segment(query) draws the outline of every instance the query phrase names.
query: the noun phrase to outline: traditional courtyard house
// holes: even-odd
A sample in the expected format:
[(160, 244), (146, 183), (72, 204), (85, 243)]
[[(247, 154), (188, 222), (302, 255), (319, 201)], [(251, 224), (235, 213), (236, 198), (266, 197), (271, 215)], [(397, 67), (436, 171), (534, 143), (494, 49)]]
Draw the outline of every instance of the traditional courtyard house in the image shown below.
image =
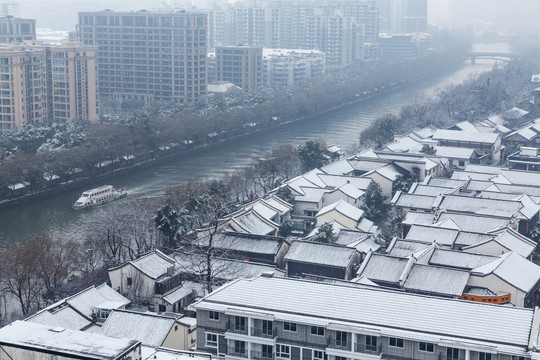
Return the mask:
[(0, 360), (26, 359), (41, 360), (52, 359), (73, 360), (77, 359), (96, 360), (141, 360), (141, 343), (135, 340), (122, 338), (110, 337), (101, 334), (78, 331), (64, 328), (21, 321), (16, 321), (0, 329)]
[(285, 264), (287, 276), (300, 277), (304, 275), (316, 275), (347, 280), (352, 279), (355, 275), (356, 268), (361, 261), (361, 257), (358, 251), (354, 248), (340, 245), (307, 241), (294, 241), (289, 251), (285, 257)]
[(433, 136), (433, 140), (438, 141), (438, 146), (445, 146), (467, 148), (482, 151), (490, 156), (494, 163), (498, 164), (501, 159), (501, 136), (497, 133), (477, 133), (464, 131), (450, 130), (437, 130)]
[(142, 345), (155, 348), (160, 347), (182, 350), (189, 350), (195, 341), (196, 331), (189, 326), (180, 322), (182, 315), (176, 314), (168, 314), (144, 313), (121, 310), (117, 310), (112, 312), (101, 328), (99, 333), (106, 336), (112, 337), (132, 339), (139, 341)]

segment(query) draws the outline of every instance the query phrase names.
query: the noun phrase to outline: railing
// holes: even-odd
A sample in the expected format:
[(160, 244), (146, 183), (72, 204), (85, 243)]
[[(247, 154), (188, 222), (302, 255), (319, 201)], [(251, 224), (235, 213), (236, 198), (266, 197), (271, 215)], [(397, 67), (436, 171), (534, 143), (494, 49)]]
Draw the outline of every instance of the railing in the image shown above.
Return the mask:
[(275, 338), (277, 335), (277, 329), (275, 328), (270, 329), (256, 328), (251, 328), (251, 336), (261, 337), (266, 338)]
[(258, 360), (274, 360), (275, 358), (274, 353), (269, 353), (258, 351), (253, 351), (252, 349), (251, 354), (251, 359)]
[(381, 344), (374, 345), (370, 345), (362, 343), (357, 343), (355, 349), (356, 352), (372, 354), (379, 354), (382, 352), (382, 348)]
[(247, 325), (241, 328), (236, 328), (234, 323), (230, 321), (228, 321), (227, 324), (227, 331), (230, 332), (240, 334), (248, 335), (247, 329)]
[(248, 353), (246, 349), (244, 352), (236, 351), (237, 350), (233, 347), (229, 347), (227, 353), (227, 355), (237, 357), (244, 358), (248, 358)]

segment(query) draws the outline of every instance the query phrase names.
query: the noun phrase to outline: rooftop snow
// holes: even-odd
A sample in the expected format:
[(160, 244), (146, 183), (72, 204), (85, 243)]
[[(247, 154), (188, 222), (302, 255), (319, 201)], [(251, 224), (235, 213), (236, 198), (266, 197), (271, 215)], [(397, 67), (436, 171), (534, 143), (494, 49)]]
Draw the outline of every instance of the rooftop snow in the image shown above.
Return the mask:
[(486, 275), (493, 273), (505, 281), (526, 293), (533, 289), (536, 284), (540, 281), (540, 267), (516, 253), (514, 251), (503, 255), (492, 262), (472, 270), (474, 274)]
[[(248, 309), (254, 312), (274, 313), (276, 320), (293, 321), (324, 326), (331, 324), (346, 324), (380, 331), (383, 336), (393, 332), (414, 332), (416, 340), (425, 337), (472, 342), (476, 341), (504, 347), (510, 346), (514, 351), (527, 350), (534, 313), (533, 309), (506, 307), (449, 299), (438, 298), (380, 289), (373, 287), (362, 287), (322, 283), (286, 278), (276, 278), (260, 277), (252, 280), (239, 280), (222, 287), (195, 305), (196, 309), (209, 309), (220, 311), (233, 308)], [(380, 308), (384, 303), (384, 311)]]
[(459, 251), (440, 249), (435, 249), (429, 261), (429, 264), (434, 265), (463, 269), (471, 270), (491, 262), (497, 259), (497, 257), (486, 255), (476, 254)]
[(0, 329), (0, 344), (4, 344), (17, 347), (22, 347), (28, 349), (36, 349), (36, 351), (50, 352), (52, 351), (67, 357), (78, 356), (88, 359), (94, 359), (107, 360), (118, 359), (137, 347), (139, 342), (135, 340), (111, 337), (98, 334), (53, 327), (29, 322), (20, 321), (16, 321)]
[(442, 212), (438, 220), (440, 222), (447, 220), (451, 220), (458, 226), (460, 230), (474, 232), (488, 232), (500, 228), (507, 226), (509, 224), (509, 220), (507, 219), (488, 216), (472, 215), (460, 213), (456, 213)]
[(462, 295), (469, 278), (469, 272), (467, 271), (457, 270), (433, 266), (414, 264), (411, 269), (403, 286), (405, 289), (425, 293), (436, 295), (442, 295), (458, 297)]
[[(252, 253), (273, 255), (277, 254), (284, 240), (278, 237), (236, 233), (230, 232), (224, 233), (215, 233), (212, 239), (212, 246), (216, 248), (223, 249), (229, 251), (236, 251), (244, 253), (248, 252)], [(203, 246), (207, 245), (208, 237), (204, 237), (196, 241)]]
[(435, 140), (464, 141), (465, 142), (480, 143), (495, 144), (500, 136), (495, 133), (483, 133), (475, 132), (475, 133), (463, 131), (453, 130), (442, 130), (438, 129), (433, 136), (434, 141)]
[(167, 269), (174, 265), (174, 260), (169, 257), (158, 250), (155, 250), (150, 253), (143, 256), (138, 259), (131, 261), (132, 265), (146, 275), (153, 279), (156, 279), (166, 274), (167, 273)]
[(407, 264), (408, 259), (394, 257), (373, 253), (369, 258), (363, 261), (368, 261), (367, 264), (362, 264), (362, 267), (357, 275), (360, 276), (364, 276), (375, 282), (382, 282), (392, 284), (398, 284), (401, 276)]
[(117, 302), (121, 306), (128, 304), (131, 301), (126, 298), (111, 288), (107, 284), (103, 284), (97, 287), (92, 287), (66, 299), (66, 302), (78, 312), (90, 318), (95, 308), (101, 304), (110, 301)]
[(323, 208), (317, 213), (316, 217), (319, 217), (334, 210), (343, 215), (357, 222), (363, 217), (364, 211), (348, 203), (343, 200), (340, 200)]
[(435, 242), (440, 245), (452, 247), (455, 241), (458, 234), (457, 230), (450, 229), (433, 226), (416, 225), (412, 225), (406, 237), (407, 240), (414, 240), (428, 244)]
[(232, 220), (245, 231), (250, 234), (262, 235), (266, 235), (274, 233), (276, 229), (271, 226), (258, 216), (252, 211), (249, 211), (241, 215), (232, 219)]
[(295, 241), (291, 246), (285, 257), (285, 261), (290, 261), (338, 267), (348, 267), (356, 253), (356, 249), (344, 246), (314, 242), (302, 241)]

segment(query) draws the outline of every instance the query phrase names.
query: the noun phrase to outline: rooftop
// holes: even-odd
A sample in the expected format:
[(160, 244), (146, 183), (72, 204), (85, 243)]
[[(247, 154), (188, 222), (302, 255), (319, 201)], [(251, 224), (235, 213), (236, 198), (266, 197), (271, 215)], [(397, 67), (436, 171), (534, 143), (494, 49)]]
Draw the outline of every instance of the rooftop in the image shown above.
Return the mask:
[(466, 142), (479, 143), (495, 144), (500, 136), (496, 133), (475, 133), (463, 131), (455, 130), (442, 130), (438, 129), (433, 136), (433, 139), (438, 140), (462, 141)]
[(337, 267), (348, 267), (353, 260), (356, 253), (356, 249), (350, 247), (338, 245), (315, 242), (303, 241), (297, 241), (292, 243), (289, 251), (285, 257), (285, 261), (290, 261), (314, 264)]
[(121, 338), (111, 337), (99, 334), (77, 331), (45, 325), (21, 321), (16, 321), (0, 329), (0, 344), (5, 345), (28, 349), (34, 349), (39, 352), (43, 352), (60, 354), (67, 357), (82, 357), (85, 359), (95, 359), (106, 360), (121, 359), (129, 352), (135, 349), (140, 343), (139, 341)]
[(441, 267), (424, 265), (418, 264), (414, 264), (411, 269), (403, 286), (405, 290), (435, 295), (450, 296), (457, 297), (461, 296), (467, 284), (469, 277), (469, 272), (465, 271), (445, 268)]

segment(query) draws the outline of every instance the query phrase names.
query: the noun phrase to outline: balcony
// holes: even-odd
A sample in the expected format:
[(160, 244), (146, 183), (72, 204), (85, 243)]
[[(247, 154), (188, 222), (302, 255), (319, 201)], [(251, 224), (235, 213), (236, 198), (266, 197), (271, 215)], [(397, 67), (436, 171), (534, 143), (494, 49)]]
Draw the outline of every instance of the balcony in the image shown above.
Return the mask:
[(256, 328), (251, 328), (251, 336), (273, 339), (277, 336), (277, 329), (275, 328), (270, 329)]
[(236, 327), (234, 323), (235, 322), (228, 321), (227, 324), (227, 328), (226, 326), (227, 332), (238, 334), (247, 335), (248, 335), (247, 326), (247, 325), (240, 327)]
[(343, 350), (347, 351), (351, 351), (351, 345), (350, 341), (342, 341), (338, 340), (333, 336), (329, 336), (328, 339), (327, 344), (328, 348)]
[(251, 359), (258, 360), (274, 360), (275, 358), (274, 354), (272, 353), (263, 352), (259, 351), (251, 351)]
[(242, 352), (240, 351), (235, 351), (235, 349), (233, 348), (229, 348), (227, 354), (227, 356), (238, 358), (248, 358), (248, 356), (247, 351)]
[(361, 344), (357, 344), (355, 348), (355, 352), (370, 354), (375, 355), (380, 355), (382, 352), (382, 348), (381, 344), (373, 345)]

